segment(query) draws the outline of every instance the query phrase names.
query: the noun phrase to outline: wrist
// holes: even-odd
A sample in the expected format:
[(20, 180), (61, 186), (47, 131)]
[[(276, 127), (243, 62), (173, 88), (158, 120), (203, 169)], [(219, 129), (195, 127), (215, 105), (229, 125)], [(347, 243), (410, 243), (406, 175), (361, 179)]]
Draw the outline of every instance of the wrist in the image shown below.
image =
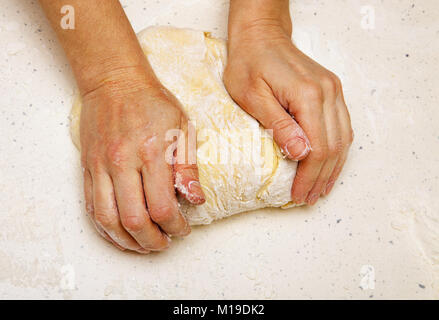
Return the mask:
[(101, 73), (95, 76), (92, 81), (87, 83), (78, 81), (78, 85), (81, 95), (84, 97), (88, 96), (103, 95), (109, 96), (116, 100), (123, 98), (126, 96), (136, 92), (161, 88), (163, 86), (150, 68), (150, 71), (143, 66), (136, 66), (119, 66)]
[(231, 0), (230, 7), (228, 31), (229, 41), (240, 41), (246, 37), (252, 37), (257, 35), (262, 36), (268, 32), (269, 34), (278, 33), (286, 34), (291, 38), (292, 28), (292, 24), (289, 9), (289, 0)]
[(105, 62), (100, 66), (91, 66), (80, 71), (76, 78), (81, 95), (85, 96), (100, 89), (115, 95), (122, 95), (149, 88), (160, 86), (160, 83), (149, 64), (124, 64), (122, 63), (105, 65)]

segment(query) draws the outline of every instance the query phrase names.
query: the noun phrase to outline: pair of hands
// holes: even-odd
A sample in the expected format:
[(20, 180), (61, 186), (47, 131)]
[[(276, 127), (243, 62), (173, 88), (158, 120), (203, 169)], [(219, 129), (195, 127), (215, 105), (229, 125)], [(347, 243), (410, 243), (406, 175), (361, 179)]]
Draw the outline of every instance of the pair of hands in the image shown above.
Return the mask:
[[(82, 163), (84, 170), (84, 185), (87, 210), (101, 235), (122, 250), (128, 249), (143, 253), (166, 249), (170, 243), (170, 236), (185, 236), (191, 229), (179, 210), (174, 186), (178, 177), (177, 191), (195, 205), (204, 203), (204, 195), (199, 185), (196, 165), (170, 165), (165, 160), (165, 153), (171, 142), (164, 140), (167, 130), (186, 127), (187, 120), (179, 103), (158, 81), (147, 82), (137, 81), (121, 89), (116, 85), (105, 85), (84, 95), (81, 124)], [(293, 202), (313, 204), (322, 196), (330, 192), (345, 162), (353, 136), (348, 110), (344, 101), (341, 83), (337, 77), (298, 50), (291, 41), (291, 31), (289, 27), (265, 22), (253, 24), (229, 39), (229, 57), (224, 76), (225, 85), (233, 99), (267, 129), (273, 129), (274, 139), (290, 160), (300, 160), (292, 189)], [(131, 79), (131, 71), (127, 70), (124, 79)]]

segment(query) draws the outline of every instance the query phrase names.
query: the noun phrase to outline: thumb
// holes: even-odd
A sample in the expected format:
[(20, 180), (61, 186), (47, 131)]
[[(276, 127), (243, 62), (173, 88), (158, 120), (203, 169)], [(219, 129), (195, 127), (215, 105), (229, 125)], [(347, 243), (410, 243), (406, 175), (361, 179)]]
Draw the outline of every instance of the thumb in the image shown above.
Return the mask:
[(311, 150), (310, 142), (302, 129), (296, 121), (282, 108), (279, 113), (278, 118), (274, 119), (271, 119), (271, 124), (270, 126), (273, 130), (273, 137), (276, 142), (283, 152), (289, 159), (298, 161), (306, 158)]
[(196, 162), (196, 132), (194, 126), (184, 118), (181, 125), (182, 133), (178, 138), (176, 153), (176, 160), (174, 166), (175, 186), (179, 194), (181, 195), (192, 204), (197, 205), (203, 204), (205, 201), (205, 196), (200, 184), (199, 179), (198, 168)]
[(271, 95), (257, 100), (261, 103), (253, 108), (245, 109), (267, 129), (272, 129), (274, 141), (278, 144), (282, 151), (289, 159), (297, 161), (304, 159), (308, 155), (311, 150), (311, 146), (308, 138), (303, 130), (290, 114), (282, 107), (274, 96)]
[(198, 176), (198, 170), (196, 165), (174, 165), (175, 181), (175, 186), (179, 194), (181, 195), (192, 204), (197, 205), (203, 204), (205, 201), (205, 196), (200, 184)]

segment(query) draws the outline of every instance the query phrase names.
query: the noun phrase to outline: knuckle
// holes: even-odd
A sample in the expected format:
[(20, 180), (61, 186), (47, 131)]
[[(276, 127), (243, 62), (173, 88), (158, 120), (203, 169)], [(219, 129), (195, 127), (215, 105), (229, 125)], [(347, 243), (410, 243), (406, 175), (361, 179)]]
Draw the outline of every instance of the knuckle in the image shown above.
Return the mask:
[(82, 166), (84, 167), (88, 166), (93, 171), (100, 171), (100, 170), (102, 166), (102, 162), (101, 158), (98, 154), (94, 152), (89, 152), (86, 157), (86, 161), (84, 161), (88, 164), (86, 166)]
[(292, 128), (293, 122), (292, 118), (288, 117), (283, 117), (281, 118), (277, 118), (272, 122), (271, 127), (275, 130), (280, 131), (282, 132)]
[(115, 219), (113, 215), (107, 210), (100, 208), (96, 208), (94, 214), (96, 223), (104, 229), (110, 229), (114, 226), (115, 222)]
[(133, 232), (134, 233), (139, 232), (144, 228), (145, 224), (145, 220), (140, 216), (133, 214), (129, 214), (121, 219), (122, 224), (125, 229), (129, 232)]
[(170, 222), (173, 218), (173, 213), (174, 213), (172, 208), (168, 206), (164, 206), (162, 207), (152, 208), (150, 211), (151, 218), (158, 224), (166, 224)]
[(353, 143), (354, 139), (354, 132), (352, 128), (351, 128), (348, 136), (347, 143), (349, 146)]
[(145, 143), (143, 147), (139, 149), (139, 156), (143, 163), (148, 167), (158, 159), (159, 155), (160, 157), (161, 149), (155, 144), (151, 143), (149, 144)]
[(345, 133), (341, 136), (342, 144), (344, 147), (350, 147), (352, 144), (354, 140), (354, 133), (352, 129), (350, 129)]
[(342, 87), (342, 83), (341, 79), (335, 74), (336, 73), (330, 72), (331, 75), (337, 86), (337, 87), (341, 89)]
[(328, 92), (332, 93), (336, 93), (338, 88), (339, 81), (337, 77), (333, 74), (330, 73), (323, 76), (322, 76), (320, 80), (322, 88)]
[(312, 151), (313, 157), (316, 161), (321, 162), (325, 161), (328, 157), (328, 147), (326, 146), (322, 146), (318, 148), (317, 148)]
[(253, 104), (257, 96), (257, 91), (252, 87), (250, 87), (246, 90), (245, 90), (237, 96), (237, 98), (238, 102), (244, 104), (242, 105), (247, 106)]
[(335, 82), (337, 90), (340, 90), (341, 91), (343, 87), (342, 82), (338, 76), (334, 74), (333, 75), (333, 79)]
[(306, 101), (321, 102), (322, 104), (323, 100), (323, 92), (322, 88), (320, 84), (312, 80), (305, 80), (301, 85), (299, 89), (300, 89), (301, 94), (302, 98)]
[(230, 90), (229, 92), (234, 100), (242, 107), (248, 107), (253, 105), (260, 99), (260, 95), (261, 90), (258, 89), (258, 83), (257, 78), (253, 77), (254, 76), (250, 76), (240, 80), (241, 83), (236, 83), (230, 86)]
[(342, 152), (343, 148), (343, 144), (341, 139), (337, 139), (335, 142), (328, 147), (328, 157), (331, 158), (336, 158)]
[(110, 166), (117, 167), (121, 167), (126, 160), (126, 153), (124, 144), (120, 141), (116, 140), (115, 141), (111, 141), (107, 146), (105, 150), (105, 156), (110, 165)]

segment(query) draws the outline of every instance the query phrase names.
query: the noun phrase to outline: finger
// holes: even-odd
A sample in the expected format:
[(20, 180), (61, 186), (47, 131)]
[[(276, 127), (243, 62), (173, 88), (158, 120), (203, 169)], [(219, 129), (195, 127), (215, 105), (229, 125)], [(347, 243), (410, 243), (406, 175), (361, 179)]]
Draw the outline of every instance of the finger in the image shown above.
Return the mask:
[(306, 159), (299, 163), (298, 166), (295, 178), (294, 178), (292, 190), (292, 199), (294, 203), (299, 204), (303, 204), (307, 198), (309, 192), (315, 183), (322, 167), (322, 161), (320, 156), (314, 156)]
[(312, 150), (308, 156), (303, 160), (299, 162), (292, 189), (292, 199), (295, 203), (300, 204), (304, 203), (309, 193), (316, 181), (327, 158), (328, 149), (326, 133), (327, 132), (323, 113), (322, 101), (319, 95), (304, 95), (303, 99), (296, 104), (290, 103), (290, 112), (294, 113), (298, 122), (309, 138)]
[(314, 185), (308, 194), (306, 200), (307, 204), (312, 205), (316, 203), (319, 198), (324, 192), (330, 176), (334, 169), (337, 162), (337, 159), (328, 159), (330, 160), (326, 161), (321, 170), (319, 175), (314, 184)]
[(306, 134), (299, 125), (293, 118), (279, 103), (273, 95), (270, 88), (266, 88), (266, 94), (257, 93), (253, 94), (249, 100), (244, 102), (246, 105), (242, 107), (255, 118), (267, 129), (273, 129), (273, 138), (283, 152), (289, 159), (298, 161), (303, 159), (310, 153), (310, 143)]
[(354, 136), (353, 130), (352, 128), (350, 115), (345, 101), (343, 91), (340, 83), (340, 86), (339, 95), (337, 96), (336, 103), (337, 108), (340, 122), (341, 129), (343, 142), (350, 146), (352, 144)]
[(104, 230), (110, 237), (115, 242), (124, 248), (137, 251), (142, 248), (129, 233), (123, 228), (119, 215), (114, 194), (113, 184), (111, 178), (107, 173), (94, 171), (92, 175), (94, 184), (93, 185), (94, 218), (96, 224)]
[(341, 138), (340, 127), (336, 104), (334, 96), (332, 99), (324, 103), (323, 112), (325, 121), (328, 151), (328, 157), (322, 168), (314, 185), (308, 195), (306, 200), (309, 205), (314, 205), (325, 190), (329, 179), (335, 167), (338, 158), (343, 149)]
[(154, 251), (164, 250), (169, 247), (170, 240), (151, 219), (147, 210), (142, 185), (142, 180), (139, 172), (133, 168), (129, 170), (116, 171), (112, 174), (116, 197), (117, 204), (119, 211), (121, 222), (124, 228), (144, 249)]
[(144, 159), (144, 165), (142, 168), (142, 173), (145, 195), (151, 219), (161, 227), (168, 235), (179, 236), (183, 236), (190, 233), (190, 227), (186, 220), (180, 212), (174, 188), (174, 180), (172, 167), (164, 159), (164, 155), (154, 155), (154, 151), (148, 155), (148, 159)]
[(330, 177), (326, 186), (325, 195), (330, 193), (335, 183), (339, 176), (346, 161), (348, 155), (349, 149), (353, 141), (353, 132), (350, 119), (349, 113), (346, 105), (344, 101), (342, 91), (337, 100), (337, 107), (340, 126), (341, 135), (341, 139), (343, 147), (343, 151), (338, 160), (333, 172)]
[(338, 159), (338, 160), (332, 173), (325, 188), (324, 195), (328, 195), (331, 191), (342, 170), (347, 158), (349, 149), (347, 147), (342, 153)]
[(84, 169), (84, 191), (86, 207), (86, 212), (90, 219), (93, 225), (97, 231), (103, 238), (111, 243), (119, 249), (123, 251), (127, 249), (122, 247), (113, 240), (110, 237), (101, 227), (96, 224), (94, 217), (93, 194), (93, 184), (91, 175), (88, 169)]
[(200, 184), (199, 179), (198, 168), (196, 164), (196, 134), (194, 126), (184, 118), (181, 125), (182, 133), (178, 138), (178, 141), (176, 153), (176, 161), (173, 167), (174, 169), (174, 174), (175, 186), (181, 195), (192, 204), (197, 205), (203, 204), (205, 201), (205, 196)]

